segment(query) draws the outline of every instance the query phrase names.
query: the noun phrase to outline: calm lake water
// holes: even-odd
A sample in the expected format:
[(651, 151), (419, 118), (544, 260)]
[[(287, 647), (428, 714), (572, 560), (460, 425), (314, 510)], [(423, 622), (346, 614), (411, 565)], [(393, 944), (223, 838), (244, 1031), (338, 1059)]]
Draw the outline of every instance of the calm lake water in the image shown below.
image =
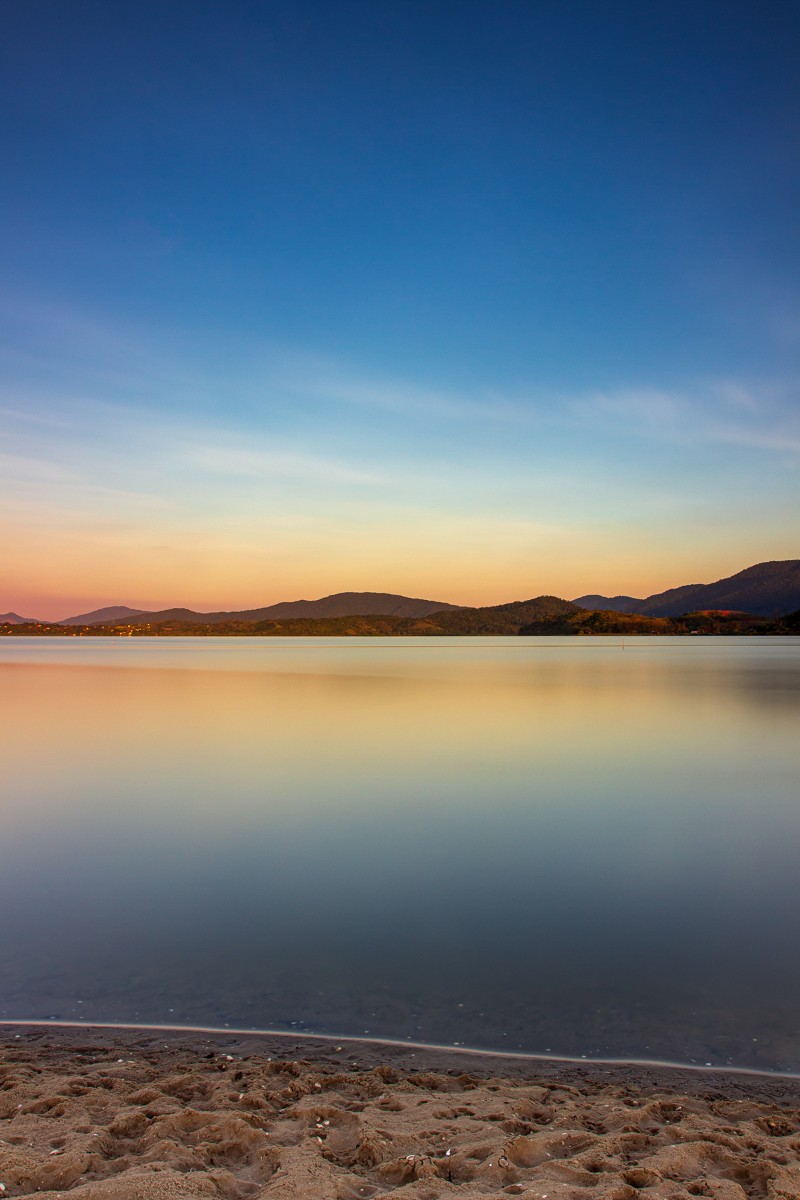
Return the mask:
[(0, 638), (0, 1017), (222, 1025), (383, 1036), (500, 1049), (800, 1069), (800, 638), (602, 638), (350, 639), (49, 639)]

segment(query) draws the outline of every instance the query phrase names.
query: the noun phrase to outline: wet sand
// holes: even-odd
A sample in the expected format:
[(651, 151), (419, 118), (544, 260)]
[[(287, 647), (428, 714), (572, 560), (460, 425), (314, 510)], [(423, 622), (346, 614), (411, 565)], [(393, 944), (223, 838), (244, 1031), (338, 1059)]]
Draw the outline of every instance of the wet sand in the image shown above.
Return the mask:
[(723, 1072), (507, 1058), (441, 1050), (285, 1036), (78, 1028), (0, 1026), (0, 1195), (87, 1200), (169, 1200), (187, 1197), (275, 1197), (290, 1200), (352, 1200), (393, 1194), (412, 1200), (522, 1195), (539, 1200), (634, 1200), (635, 1196), (682, 1200), (798, 1200), (800, 1196), (800, 1079)]

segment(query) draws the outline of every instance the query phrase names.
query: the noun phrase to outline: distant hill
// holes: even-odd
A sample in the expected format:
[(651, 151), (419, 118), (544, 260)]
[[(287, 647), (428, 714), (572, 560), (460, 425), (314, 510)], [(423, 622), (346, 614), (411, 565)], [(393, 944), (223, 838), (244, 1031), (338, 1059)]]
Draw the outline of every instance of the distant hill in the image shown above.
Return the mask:
[(600, 634), (605, 635), (643, 635), (672, 634), (678, 632), (675, 621), (665, 618), (650, 618), (638, 614), (624, 613), (613, 610), (584, 610), (576, 608), (570, 613), (537, 620), (523, 626), (519, 631), (521, 635), (551, 636)]
[[(237, 632), (247, 634), (281, 636), (459, 636), (515, 635), (525, 623), (580, 611), (568, 602), (555, 597), (544, 596), (529, 600), (476, 608), (448, 608), (419, 618), (393, 615), (357, 615), (345, 617), (274, 619), (251, 623), (241, 623)], [(210, 632), (226, 630), (226, 624), (208, 627)]]
[(749, 567), (734, 575), (709, 584), (695, 584), (685, 585), (652, 595), (642, 600), (626, 597), (585, 596), (574, 602), (579, 608), (629, 613), (658, 617), (678, 616), (691, 612), (706, 610), (733, 610), (766, 617), (781, 616), (797, 610), (800, 605), (800, 560), (783, 560), (762, 563)]
[(672, 617), (656, 617), (606, 610), (585, 610), (575, 608), (572, 613), (540, 619), (522, 627), (518, 633), (522, 635), (584, 635), (648, 636), (659, 635), (681, 636), (695, 634), (715, 635), (794, 634), (800, 625), (800, 612), (781, 618), (772, 618), (740, 612), (709, 610)]
[[(414, 598), (391, 594), (366, 592), (344, 592), (311, 601), (303, 600), (283, 602), (257, 609), (226, 612), (202, 613), (183, 608), (147, 612), (137, 611), (130, 623), (152, 625), (166, 620), (209, 625), (232, 621), (245, 621), (250, 622), (277, 619), (289, 620), (301, 618), (325, 619), (354, 616), (391, 616), (417, 618), (445, 610), (452, 610), (458, 607), (445, 602)], [(69, 624), (78, 623), (76, 617)], [(124, 614), (120, 619), (127, 622)]]
[(366, 592), (346, 592), (336, 594), (312, 601), (300, 600), (292, 602), (282, 602), (257, 611), (259, 615), (252, 619), (281, 619), (348, 616), (355, 615), (379, 615), (405, 617), (425, 617), (432, 613), (456, 609), (460, 607), (446, 602), (414, 598), (391, 594)]
[(480, 608), (458, 608), (451, 606), (421, 616), (352, 614), (347, 616), (271, 618), (256, 621), (240, 619), (239, 614), (230, 614), (228, 618), (204, 622), (203, 615), (186, 610), (171, 610), (176, 615), (142, 614), (130, 619), (105, 624), (67, 625), (61, 623), (42, 624), (34, 629), (39, 636), (230, 636), (234, 637), (297, 636), (448, 636), (515, 635), (526, 623), (583, 612), (569, 602), (552, 596), (544, 596), (533, 599)]
[[(123, 606), (111, 606), (53, 622), (52, 626), (153, 628), (169, 625), (178, 633), (218, 628), (218, 633), (276, 633), (275, 623), (305, 622), (302, 631), (309, 633), (325, 632), (314, 624), (351, 620), (351, 627), (330, 627), (330, 634), (353, 632), (352, 618), (365, 620), (363, 633), (378, 632), (378, 626), (368, 622), (380, 618), (388, 622), (380, 632), (409, 633), (403, 622), (428, 622), (416, 632), (450, 634), (514, 633), (526, 624), (578, 610), (656, 617), (675, 617), (691, 612), (724, 611), (773, 618), (800, 610), (800, 559), (759, 563), (713, 584), (687, 584), (641, 599), (625, 595), (610, 597), (589, 593), (572, 602), (549, 596), (481, 608), (454, 605), (446, 602), (375, 592), (342, 592), (318, 599), (282, 602), (256, 609), (205, 613), (183, 608), (149, 611)], [(35, 621), (12, 612), (0, 616), (0, 623), (17, 625)], [(300, 627), (291, 627), (285, 633), (300, 633)]]
[[(517, 634), (524, 623), (577, 611), (570, 602), (554, 597), (540, 597), (535, 599), (479, 608), (458, 608), (451, 606), (414, 616), (391, 613), (354, 613), (346, 615), (289, 617), (271, 615), (264, 619), (252, 620), (245, 614), (209, 614), (214, 620), (202, 621), (202, 615), (176, 609), (174, 615), (147, 614), (124, 624), (124, 628), (141, 627), (162, 635), (209, 634), (248, 636), (456, 636)], [(107, 627), (113, 632), (119, 631), (120, 623)], [(433, 603), (409, 601), (424, 605)]]
[(788, 631), (794, 634), (800, 634), (800, 610), (795, 611), (795, 612), (788, 614), (782, 619), (782, 623)]
[(129, 637), (133, 636), (202, 637), (420, 637), (508, 635), (704, 635), (783, 635), (800, 633), (800, 609), (778, 619), (728, 610), (711, 609), (676, 617), (651, 617), (608, 610), (588, 610), (556, 597), (544, 596), (534, 599), (495, 606), (441, 610), (421, 618), (390, 615), (364, 615), (270, 619), (259, 621), (226, 620), (210, 624), (170, 618), (156, 623), (67, 626), (62, 624), (6, 625), (0, 631), (5, 635)]
[(800, 560), (786, 560), (757, 564), (727, 578), (705, 585), (695, 585), (669, 591), (649, 597), (643, 603), (639, 611), (647, 615), (660, 616), (672, 616), (703, 609), (739, 610), (763, 616), (783, 615), (800, 608)]
[(533, 599), (492, 606), (459, 609), (441, 612), (430, 618), (429, 622), (439, 633), (449, 635), (492, 634), (517, 634), (522, 626), (533, 621), (562, 616), (576, 611), (575, 606), (568, 601), (552, 596), (541, 596)]
[(644, 602), (640, 599), (622, 595), (611, 597), (607, 597), (595, 594), (579, 597), (571, 602), (578, 607), (587, 610), (615, 611), (622, 613), (638, 612), (638, 606)]
[(57, 623), (67, 625), (85, 625), (102, 624), (125, 618), (139, 615), (143, 610), (130, 608), (125, 606), (110, 606), (79, 615), (63, 619)]

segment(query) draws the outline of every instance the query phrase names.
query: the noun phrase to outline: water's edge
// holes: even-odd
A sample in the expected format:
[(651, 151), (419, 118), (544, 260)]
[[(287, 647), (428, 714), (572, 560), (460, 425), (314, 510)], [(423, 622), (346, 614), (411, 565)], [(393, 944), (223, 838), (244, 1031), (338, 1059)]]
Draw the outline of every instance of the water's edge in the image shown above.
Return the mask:
[(531, 1052), (497, 1050), (387, 1038), (288, 1031), (279, 1029), (245, 1028), (225, 1026), (180, 1025), (84, 1021), (0, 1019), (0, 1029), (74, 1029), (201, 1035), (205, 1034), (238, 1037), (271, 1037), (289, 1042), (306, 1041), (335, 1044), (378, 1046), (417, 1051), (426, 1051), (493, 1060), (529, 1061), (539, 1063), (565, 1063), (588, 1067), (593, 1065), (687, 1071), (695, 1074), (800, 1080), (800, 1072), (688, 1063), (679, 1060), (558, 1055)]

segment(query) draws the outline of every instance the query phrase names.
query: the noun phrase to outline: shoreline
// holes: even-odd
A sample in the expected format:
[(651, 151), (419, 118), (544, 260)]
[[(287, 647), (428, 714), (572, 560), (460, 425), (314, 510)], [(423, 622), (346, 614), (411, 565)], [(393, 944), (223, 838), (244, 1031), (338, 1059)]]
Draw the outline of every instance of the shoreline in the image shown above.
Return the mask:
[(676, 1060), (604, 1057), (498, 1050), (454, 1044), (427, 1042), (374, 1036), (318, 1033), (256, 1028), (248, 1029), (225, 1026), (183, 1025), (91, 1021), (0, 1019), (0, 1041), (5, 1029), (58, 1030), (79, 1030), (129, 1033), (155, 1033), (190, 1037), (206, 1035), (239, 1038), (281, 1039), (323, 1044), (342, 1044), (350, 1046), (371, 1046), (425, 1053), (442, 1054), (501, 1062), (506, 1060), (540, 1064), (637, 1068), (661, 1071), (684, 1071), (708, 1075), (739, 1076), (800, 1082), (800, 1072), (742, 1066), (689, 1063)]
[(188, 1200), (197, 1196), (241, 1200), (363, 1200), (396, 1193), (404, 1200), (520, 1196), (535, 1200), (633, 1200), (640, 1195), (651, 1200), (791, 1200), (800, 1194), (800, 1079), (731, 1069), (570, 1060), (322, 1035), (44, 1022), (0, 1022), (0, 1180), (3, 1198), (35, 1194), (47, 1200)]

